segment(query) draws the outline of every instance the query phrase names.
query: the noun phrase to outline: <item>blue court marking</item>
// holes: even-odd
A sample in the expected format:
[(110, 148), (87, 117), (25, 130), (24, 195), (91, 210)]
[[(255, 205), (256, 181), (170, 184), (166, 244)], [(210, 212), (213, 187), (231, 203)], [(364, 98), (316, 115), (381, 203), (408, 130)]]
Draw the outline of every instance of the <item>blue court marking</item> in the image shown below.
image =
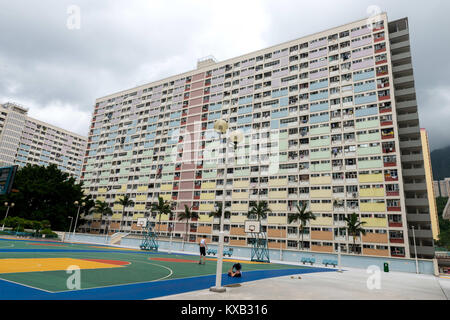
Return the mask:
[[(139, 300), (148, 299), (194, 291), (207, 289), (215, 285), (215, 275), (177, 279), (148, 282), (136, 284), (129, 284), (99, 288), (85, 289), (55, 293), (51, 293), (13, 283), (0, 279), (0, 300)], [(310, 268), (306, 269), (262, 270), (243, 272), (241, 278), (232, 278), (225, 274), (222, 275), (222, 286), (233, 284), (291, 275), (324, 272), (332, 272), (336, 271), (335, 269), (315, 268)]]
[(162, 254), (157, 252), (140, 251), (132, 252), (134, 251), (124, 250), (102, 250), (74, 249), (0, 249), (0, 253), (3, 252), (30, 252), (35, 253), (42, 252), (40, 253), (47, 252), (78, 252), (99, 253), (112, 253), (116, 252), (121, 253), (126, 253), (147, 254)]

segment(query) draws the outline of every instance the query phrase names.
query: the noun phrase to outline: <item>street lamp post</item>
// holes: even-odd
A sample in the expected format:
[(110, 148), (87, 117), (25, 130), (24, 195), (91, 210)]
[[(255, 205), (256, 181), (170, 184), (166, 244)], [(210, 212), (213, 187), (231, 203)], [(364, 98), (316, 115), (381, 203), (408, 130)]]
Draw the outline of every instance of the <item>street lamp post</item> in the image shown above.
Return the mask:
[(9, 210), (10, 208), (15, 206), (15, 204), (13, 203), (10, 204), (10, 206), (8, 202), (5, 202), (4, 204), (7, 208), (7, 209), (4, 221), (2, 227), (1, 231), (4, 231), (4, 229), (7, 217), (8, 217)]
[(71, 225), (72, 227), (73, 217), (72, 216), (68, 216), (68, 218), (72, 219), (71, 220), (68, 232), (70, 235)]
[[(82, 202), (80, 206), (78, 201), (75, 201), (74, 204), (76, 206), (78, 206), (78, 210), (76, 218), (74, 227), (72, 235), (72, 241), (74, 238), (74, 236), (76, 228), (79, 215), (80, 209), (83, 206), (85, 206), (85, 202)], [(69, 232), (70, 234), (70, 229)]]
[[(216, 273), (216, 281), (215, 286), (210, 288), (210, 291), (217, 292), (225, 292), (226, 288), (221, 286), (222, 275), (223, 259), (224, 237), (224, 222), (225, 202), (227, 177), (228, 161), (228, 140), (225, 134), (226, 133), (228, 129), (228, 123), (224, 120), (220, 119), (215, 122), (214, 126), (214, 130), (219, 133), (221, 142), (224, 135), (225, 135), (225, 147), (224, 170), (224, 179), (223, 190), (222, 209), (220, 223), (218, 255)], [(238, 144), (243, 138), (241, 132), (236, 131), (231, 134), (230, 139), (234, 144), (235, 150)]]
[(419, 274), (418, 262), (417, 253), (416, 242), (415, 235), (414, 226), (411, 226), (413, 234), (414, 247), (415, 253), (416, 269), (416, 273)]

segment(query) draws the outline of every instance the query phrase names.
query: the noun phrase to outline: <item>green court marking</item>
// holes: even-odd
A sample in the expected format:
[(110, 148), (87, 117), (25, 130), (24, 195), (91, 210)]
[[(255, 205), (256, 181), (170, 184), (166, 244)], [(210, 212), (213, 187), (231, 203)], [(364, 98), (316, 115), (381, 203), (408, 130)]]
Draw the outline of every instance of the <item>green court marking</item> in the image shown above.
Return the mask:
[[(104, 287), (153, 281), (212, 275), (216, 274), (216, 261), (206, 261), (205, 265), (198, 265), (198, 256), (160, 253), (154, 254), (144, 254), (137, 252), (117, 252), (113, 249), (109, 252), (94, 252), (101, 249), (89, 247), (93, 245), (76, 245), (65, 247), (49, 247), (29, 245), (25, 242), (10, 242), (15, 245), (13, 249), (41, 249), (46, 248), (92, 250), (92, 252), (0, 252), (0, 259), (5, 258), (53, 258), (58, 257), (63, 258), (116, 260), (127, 261), (132, 264), (123, 267), (99, 269), (81, 270), (81, 289)], [(63, 271), (51, 271), (18, 273), (0, 274), (0, 279), (2, 279), (53, 292), (68, 291), (66, 283), (71, 274)], [(286, 269), (304, 269), (309, 267), (296, 266), (281, 264), (247, 264), (243, 262), (243, 271)], [(194, 261), (191, 263), (176, 262), (168, 261), (152, 260), (148, 258), (164, 258), (188, 260)], [(223, 261), (223, 270), (224, 274), (235, 262)], [(1, 244), (8, 241), (0, 241)]]

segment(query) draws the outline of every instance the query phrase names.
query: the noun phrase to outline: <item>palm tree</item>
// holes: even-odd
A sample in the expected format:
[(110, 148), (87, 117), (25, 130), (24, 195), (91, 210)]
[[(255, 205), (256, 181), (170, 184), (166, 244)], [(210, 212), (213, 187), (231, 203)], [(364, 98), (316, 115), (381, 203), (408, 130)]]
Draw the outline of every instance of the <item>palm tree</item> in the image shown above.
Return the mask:
[(353, 250), (351, 251), (355, 252), (355, 248), (356, 246), (355, 241), (356, 235), (357, 237), (360, 233), (364, 235), (367, 234), (362, 226), (362, 225), (366, 223), (367, 222), (362, 222), (358, 221), (358, 216), (355, 212), (353, 214), (344, 218), (344, 220), (347, 224), (347, 236), (352, 234), (353, 240)]
[(123, 215), (124, 217), (126, 207), (128, 207), (134, 205), (134, 201), (132, 200), (131, 199), (128, 195), (124, 195), (122, 199), (121, 197), (118, 201), (114, 202), (123, 206), (121, 222), (120, 221), (120, 226), (119, 231), (121, 231), (122, 224), (123, 220)]
[(301, 251), (303, 248), (303, 244), (304, 228), (309, 220), (315, 220), (316, 218), (314, 214), (310, 211), (306, 211), (307, 207), (307, 202), (302, 200), (301, 205), (301, 207), (298, 203), (296, 206), (297, 210), (297, 213), (291, 214), (288, 215), (288, 223), (290, 224), (294, 222), (300, 222), (301, 242)]
[(260, 201), (256, 203), (253, 202), (251, 205), (251, 210), (247, 213), (247, 217), (250, 219), (255, 217), (255, 215), (258, 221), (259, 221), (266, 218), (268, 214), (272, 212), (268, 205), (267, 201)]
[(158, 196), (158, 202), (153, 203), (151, 207), (151, 212), (154, 214), (158, 214), (159, 216), (159, 221), (158, 234), (160, 230), (161, 220), (161, 215), (164, 214), (170, 214), (171, 212), (171, 206), (169, 202), (164, 200), (162, 197)]
[[(209, 217), (218, 218), (219, 220), (219, 224), (221, 223), (222, 213), (223, 209), (222, 211), (223, 204), (220, 202), (218, 202), (216, 207), (216, 211), (213, 211), (209, 213)], [(226, 219), (230, 218), (231, 214), (231, 212), (227, 210), (225, 210), (224, 214), (224, 218)]]
[(186, 220), (186, 233), (185, 237), (186, 237), (188, 241), (189, 237), (188, 239), (189, 230), (188, 227), (189, 220), (191, 220), (193, 218), (198, 218), (198, 214), (196, 211), (192, 211), (192, 206), (190, 209), (186, 204), (184, 212), (180, 213), (178, 216), (179, 221)]
[[(106, 202), (98, 200), (95, 201), (95, 206), (91, 209), (93, 213), (97, 213), (101, 214), (101, 222), (103, 219), (103, 215), (105, 215), (109, 216), (113, 214), (113, 212), (112, 210)], [(105, 234), (107, 231), (107, 227), (105, 230)]]

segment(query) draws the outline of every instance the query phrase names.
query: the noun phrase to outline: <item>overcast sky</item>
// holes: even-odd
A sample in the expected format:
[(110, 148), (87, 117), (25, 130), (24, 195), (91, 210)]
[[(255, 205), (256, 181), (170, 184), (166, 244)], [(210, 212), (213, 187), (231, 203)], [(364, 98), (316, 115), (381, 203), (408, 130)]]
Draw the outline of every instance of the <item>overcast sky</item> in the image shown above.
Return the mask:
[[(94, 0), (79, 1), (53, 0), (0, 0), (0, 103), (10, 101), (16, 102), (29, 108), (29, 115), (38, 119), (87, 136), (95, 99), (113, 93), (194, 69), (198, 58), (210, 55), (221, 61), (368, 17), (370, 5), (387, 12), (390, 21), (408, 16), (411, 30), (411, 44), (420, 117), (420, 125), (428, 130), (433, 150), (450, 145), (450, 46), (450, 18), (450, 0), (409, 1), (397, 0), (382, 1), (374, 0), (341, 1), (235, 0), (218, 1), (212, 0), (144, 0)], [(75, 4), (80, 10), (80, 29), (69, 29), (66, 23), (77, 22), (68, 7)]]

